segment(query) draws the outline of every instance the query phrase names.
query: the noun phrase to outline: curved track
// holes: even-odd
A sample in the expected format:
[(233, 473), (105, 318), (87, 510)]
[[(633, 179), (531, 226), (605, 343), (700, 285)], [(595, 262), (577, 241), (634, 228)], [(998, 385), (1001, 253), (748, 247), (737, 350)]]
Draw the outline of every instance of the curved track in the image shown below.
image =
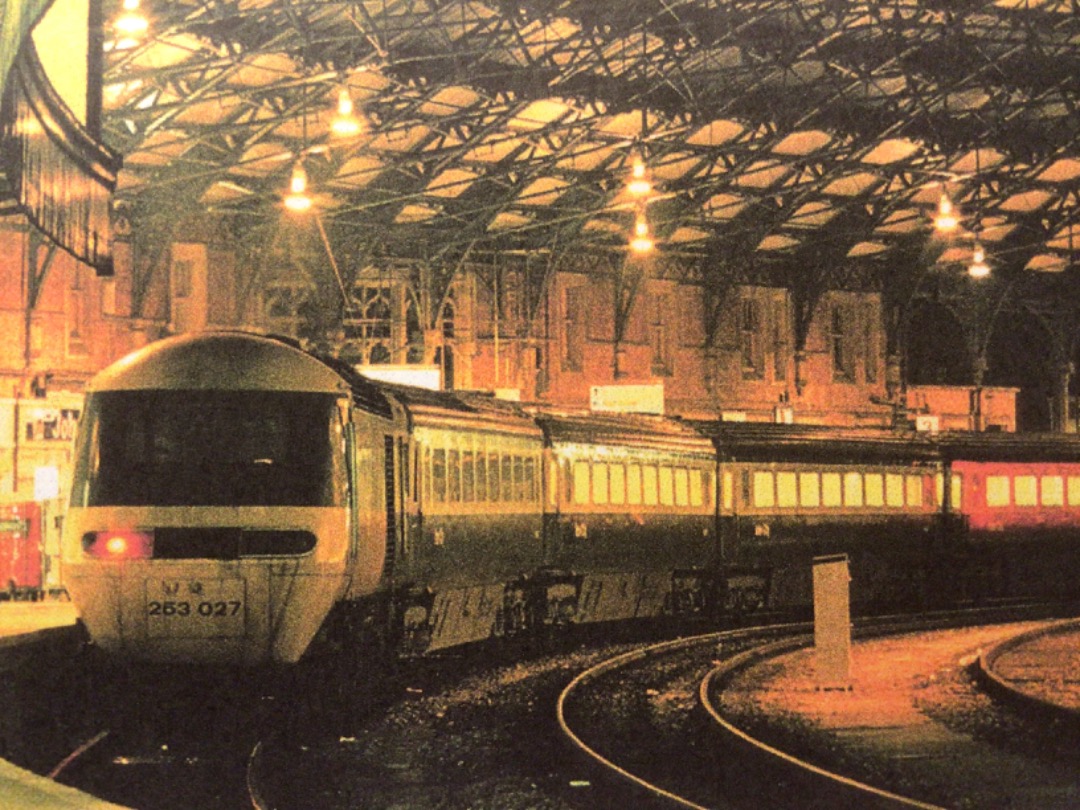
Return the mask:
[(696, 696), (702, 673), (721, 660), (730, 659), (763, 646), (793, 648), (806, 643), (809, 625), (801, 624), (714, 633), (653, 645), (612, 658), (580, 674), (564, 690), (557, 703), (558, 724), (569, 740), (592, 764), (598, 779), (639, 806), (642, 801), (658, 807), (731, 808), (741, 807), (729, 799), (736, 787), (727, 770), (721, 750), (711, 745), (697, 709)]
[[(146, 810), (234, 810), (241, 807), (259, 807), (256, 764), (259, 747), (267, 728), (266, 707), (257, 693), (250, 700), (225, 693), (225, 684), (184, 684), (182, 689), (175, 684), (153, 695), (148, 687), (132, 689), (131, 700), (109, 712), (109, 727), (80, 744), (50, 772), (52, 778), (109, 801)], [(251, 698), (252, 694), (246, 688), (238, 690)]]
[[(735, 808), (783, 805), (762, 799), (761, 783), (804, 785), (806, 767), (729, 736), (698, 706), (705, 677), (720, 664), (729, 667), (807, 642), (808, 623), (716, 632), (627, 650), (626, 642), (606, 646), (624, 653), (617, 657), (573, 643), (571, 657), (545, 654), (535, 665), (522, 655), (464, 657), (440, 662), (411, 662), (407, 670), (364, 676), (320, 668), (269, 694), (239, 680), (196, 683), (191, 676), (162, 680), (107, 677), (81, 688), (100, 708), (67, 737), (68, 747), (50, 756), (40, 774), (65, 759), (58, 778), (111, 801), (150, 810), (178, 808), (306, 808), (330, 794), (345, 808), (362, 795), (366, 806), (432, 806), (436, 803), (401, 805), (402, 795), (413, 797), (421, 785), (447, 807), (470, 807), (479, 796), (505, 795), (502, 785), (525, 786), (521, 807), (534, 807), (541, 796), (553, 806), (599, 806)], [(860, 624), (857, 633), (878, 634), (1017, 619), (1017, 614), (998, 611), (946, 615), (914, 623), (909, 619)], [(879, 804), (871, 792), (838, 800), (850, 786), (843, 780), (821, 773), (835, 793), (830, 806), (924, 806)], [(589, 770), (569, 752), (560, 734), (569, 735), (577, 752), (589, 758)], [(390, 763), (372, 757), (397, 749), (408, 753)], [(603, 657), (610, 659), (578, 676), (565, 688), (567, 678)], [(375, 782), (387, 802), (370, 805)], [(799, 786), (798, 797), (826, 790)], [(510, 665), (493, 677), (488, 671), (498, 663)], [(465, 688), (444, 696), (443, 685), (456, 690), (460, 680)], [(461, 677), (479, 669), (478, 681)], [(354, 738), (362, 735), (368, 746), (358, 747)], [(558, 702), (558, 724), (550, 707)], [(385, 734), (369, 726), (384, 724)]]
[[(590, 761), (598, 779), (633, 801), (658, 807), (731, 808), (771, 806), (805, 807), (808, 795), (821, 807), (920, 808), (931, 810), (935, 805), (906, 798), (824, 770), (761, 743), (728, 724), (713, 706), (712, 694), (725, 674), (812, 642), (809, 623), (711, 634), (647, 647), (610, 659), (577, 676), (558, 701), (558, 722), (573, 746)], [(873, 620), (859, 623), (856, 635), (869, 636), (932, 630), (1018, 618), (1016, 612), (999, 609), (924, 617)]]
[[(793, 792), (800, 796), (814, 796), (815, 807), (846, 806), (887, 810), (901, 810), (905, 808), (919, 808), (923, 810), (943, 810), (937, 806), (899, 795), (821, 768), (758, 740), (726, 720), (714, 699), (722, 689), (721, 682), (733, 673), (749, 665), (787, 651), (798, 645), (780, 642), (753, 649), (717, 666), (701, 682), (698, 695), (700, 705), (716, 725), (726, 742), (725, 748), (733, 752), (749, 771), (772, 776), (769, 783), (782, 786), (782, 791), (790, 796)], [(763, 785), (756, 793), (759, 797), (766, 792)], [(777, 807), (784, 800), (777, 796)], [(908, 626), (904, 630), (919, 629)]]
[[(1080, 633), (1080, 620), (1073, 619), (1019, 634), (982, 652), (972, 666), (975, 675), (984, 689), (996, 698), (1013, 706), (1018, 710), (1040, 718), (1074, 737), (1080, 737), (1080, 708), (1077, 704), (1075, 689), (1066, 690), (1064, 683), (1053, 684), (1053, 680), (1064, 676), (1062, 671), (1067, 665), (1063, 661), (1050, 672), (1043, 671), (1050, 655), (1050, 650), (1039, 651), (1036, 647), (1059, 639), (1070, 648)], [(1001, 666), (1002, 660), (1013, 655), (1021, 660), (1012, 662), (1012, 668), (1024, 670), (1040, 681), (1038, 689), (1025, 679), (1018, 680), (1007, 675)], [(1032, 660), (1024, 662), (1030, 656)]]

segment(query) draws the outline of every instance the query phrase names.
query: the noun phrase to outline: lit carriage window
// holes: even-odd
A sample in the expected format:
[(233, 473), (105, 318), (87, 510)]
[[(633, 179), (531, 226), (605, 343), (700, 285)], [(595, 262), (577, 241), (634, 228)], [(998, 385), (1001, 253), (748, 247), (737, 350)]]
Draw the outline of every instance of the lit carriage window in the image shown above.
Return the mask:
[(778, 472), (776, 477), (777, 489), (777, 505), (780, 507), (794, 507), (798, 505), (797, 476), (795, 472), (786, 472)]
[(1008, 476), (996, 475), (986, 477), (985, 482), (986, 505), (989, 507), (1002, 507), (1009, 506), (1011, 501), (1010, 484), (1010, 480)]
[(880, 507), (884, 506), (884, 482), (883, 475), (879, 473), (868, 473), (864, 475), (864, 485), (865, 505), (872, 507)]
[(843, 485), (844, 493), (843, 498), (845, 506), (856, 507), (862, 506), (864, 501), (863, 496), (862, 475), (857, 472), (846, 472), (843, 477)]
[(1070, 506), (1075, 506), (1080, 505), (1080, 476), (1068, 476), (1067, 489), (1068, 502)]
[(642, 482), (641, 467), (637, 464), (629, 464), (627, 467), (627, 479), (626, 483), (627, 491), (627, 503), (631, 505), (640, 505), (642, 502)]
[(471, 449), (463, 449), (461, 452), (461, 468), (462, 500), (465, 502), (473, 502), (475, 499), (475, 473), (474, 454)]
[(753, 505), (756, 507), (771, 507), (775, 505), (775, 484), (773, 472), (761, 471), (755, 471), (753, 474)]
[(448, 481), (447, 500), (451, 502), (460, 502), (461, 498), (461, 478), (460, 455), (458, 449), (451, 449), (448, 453), (447, 467), (448, 473)]
[(1059, 476), (1043, 476), (1040, 481), (1041, 489), (1041, 504), (1044, 506), (1064, 506), (1064, 480)]
[(642, 491), (644, 504), (650, 506), (655, 506), (658, 502), (657, 473), (657, 468), (652, 465), (645, 465), (642, 469)]
[(843, 505), (843, 496), (842, 477), (840, 473), (832, 472), (822, 473), (822, 504), (826, 507), (839, 507)]
[(604, 463), (592, 463), (592, 502), (596, 504), (607, 504), (609, 492), (608, 481), (608, 466)]
[(888, 507), (903, 507), (905, 503), (904, 482), (904, 478), (901, 474), (889, 473), (885, 475), (885, 502)]
[(729, 511), (734, 508), (734, 477), (733, 473), (725, 471), (722, 478), (722, 498), (723, 508)]
[(668, 506), (674, 505), (674, 495), (673, 470), (670, 466), (661, 465), (659, 469), (659, 497), (661, 505)]
[(589, 462), (585, 461), (574, 461), (572, 469), (573, 503), (577, 504), (589, 504), (590, 488)]
[(527, 495), (528, 485), (525, 479), (524, 464), (524, 457), (520, 455), (514, 455), (514, 477), (513, 500), (517, 502), (523, 502), (527, 500)]
[(676, 468), (674, 472), (675, 496), (675, 505), (680, 506), (689, 506), (689, 474), (687, 468)]
[(626, 501), (626, 485), (625, 466), (621, 463), (611, 463), (609, 467), (610, 502), (613, 504), (624, 504)]
[(814, 508), (821, 506), (821, 487), (819, 474), (815, 472), (803, 472), (799, 474), (799, 497), (801, 506)]
[(694, 507), (698, 507), (702, 506), (705, 500), (705, 493), (706, 485), (703, 471), (699, 469), (693, 469), (689, 471), (689, 497), (690, 505)]
[(446, 501), (447, 487), (446, 450), (439, 448), (432, 451), (432, 489), (433, 501), (441, 503)]
[(1036, 506), (1038, 503), (1036, 476), (1032, 475), (1025, 475), (1021, 476), (1016, 476), (1014, 480), (1014, 492), (1015, 504), (1018, 506)]
[(524, 458), (523, 463), (524, 475), (525, 497), (527, 501), (532, 502), (539, 500), (539, 483), (537, 473), (537, 466), (535, 457), (530, 456)]
[(916, 475), (905, 476), (906, 482), (906, 502), (908, 506), (922, 506), (923, 502), (923, 477)]
[(513, 457), (508, 454), (503, 454), (501, 458), (501, 468), (500, 499), (504, 502), (510, 502), (513, 498), (514, 483), (513, 474)]

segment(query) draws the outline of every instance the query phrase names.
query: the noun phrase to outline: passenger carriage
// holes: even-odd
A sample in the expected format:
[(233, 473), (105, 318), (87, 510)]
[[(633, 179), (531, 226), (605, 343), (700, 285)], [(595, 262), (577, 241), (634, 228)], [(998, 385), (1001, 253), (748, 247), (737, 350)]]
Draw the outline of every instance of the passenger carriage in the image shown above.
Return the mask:
[[(933, 443), (926, 436), (868, 430), (764, 424), (698, 422), (696, 426), (713, 440), (721, 472), (721, 487), (718, 511), (724, 559), (729, 566), (765, 569), (772, 573), (766, 601), (773, 607), (810, 605), (813, 558), (841, 553), (848, 555), (853, 579), (852, 598), (854, 606), (898, 604), (921, 598), (921, 574), (938, 541), (939, 512), (943, 501), (944, 472)], [(956, 502), (959, 498), (959, 485), (951, 484)]]
[(395, 565), (394, 579), (403, 607), (402, 627), (408, 648), (418, 651), (436, 649), (518, 631), (522, 623), (518, 580), (544, 566), (545, 554), (542, 532), (542, 434), (534, 421), (515, 404), (484, 395), (387, 386), (387, 390), (407, 409), (412, 446), (411, 499), (408, 506), (409, 542)]
[(545, 535), (549, 549), (549, 562), (555, 570), (581, 572), (572, 584), (576, 591), (575, 623), (653, 617), (669, 612), (701, 611), (712, 600), (718, 547), (715, 528), (716, 466), (712, 445), (694, 429), (679, 422), (658, 417), (621, 415), (576, 415), (538, 412), (536, 419), (544, 431), (547, 490)]
[(973, 582), (969, 589), (973, 598), (1031, 596), (1080, 598), (1080, 471), (1080, 437), (1057, 434), (954, 434), (941, 437), (941, 449), (962, 489), (962, 501), (959, 507), (964, 523), (957, 537)]

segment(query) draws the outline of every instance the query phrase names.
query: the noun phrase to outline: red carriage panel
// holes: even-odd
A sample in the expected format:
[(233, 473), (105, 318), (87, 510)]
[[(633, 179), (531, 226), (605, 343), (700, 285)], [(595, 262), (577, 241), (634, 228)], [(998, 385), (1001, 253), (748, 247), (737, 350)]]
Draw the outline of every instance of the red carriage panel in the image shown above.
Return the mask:
[(41, 528), (41, 512), (39, 504), (31, 502), (0, 507), (0, 588), (10, 597), (36, 594), (41, 590), (43, 573), (43, 556)]
[(961, 476), (963, 489), (962, 508), (973, 530), (996, 531), (1018, 528), (1080, 528), (1080, 463), (999, 461), (993, 462), (955, 461), (953, 471)]

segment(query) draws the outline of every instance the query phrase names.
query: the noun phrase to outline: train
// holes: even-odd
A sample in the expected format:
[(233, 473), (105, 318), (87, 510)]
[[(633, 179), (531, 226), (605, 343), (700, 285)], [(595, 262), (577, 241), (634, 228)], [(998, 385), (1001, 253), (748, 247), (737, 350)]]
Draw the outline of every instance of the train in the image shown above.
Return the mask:
[(1080, 541), (1080, 438), (1065, 436), (927, 434), (914, 431), (727, 422), (638, 414), (592, 413), (503, 400), (480, 392), (437, 391), (369, 380), (341, 360), (315, 355), (288, 339), (234, 330), (166, 337), (103, 369), (89, 384), (77, 438), (71, 493), (61, 544), (64, 582), (93, 644), (110, 656), (140, 661), (251, 666), (293, 664), (326, 651), (362, 656), (386, 649), (413, 656), (495, 638), (529, 638), (579, 626), (674, 617), (713, 619), (767, 609), (804, 611), (812, 606), (813, 560), (842, 553), (850, 562), (853, 610), (895, 609), (996, 599), (1074, 597)]
[(49, 559), (45, 552), (42, 527), (42, 505), (33, 501), (0, 505), (0, 601), (40, 601), (52, 590), (47, 587), (46, 578)]

